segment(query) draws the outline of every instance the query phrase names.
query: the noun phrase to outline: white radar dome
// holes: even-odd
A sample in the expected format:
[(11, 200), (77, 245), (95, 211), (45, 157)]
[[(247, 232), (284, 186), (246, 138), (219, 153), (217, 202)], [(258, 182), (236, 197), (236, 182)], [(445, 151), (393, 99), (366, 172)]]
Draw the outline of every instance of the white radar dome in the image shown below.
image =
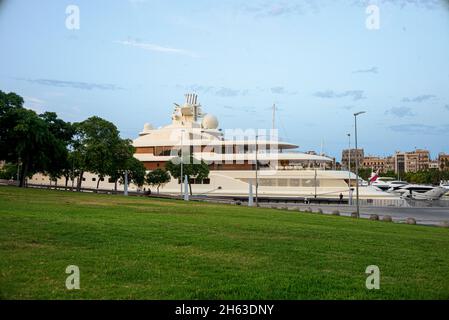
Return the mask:
[(203, 119), (202, 122), (202, 128), (207, 129), (217, 129), (219, 125), (218, 119), (213, 115), (209, 114), (206, 114)]
[(154, 128), (151, 124), (147, 123), (145, 123), (144, 126), (144, 131), (147, 132), (145, 131), (150, 131), (154, 129)]

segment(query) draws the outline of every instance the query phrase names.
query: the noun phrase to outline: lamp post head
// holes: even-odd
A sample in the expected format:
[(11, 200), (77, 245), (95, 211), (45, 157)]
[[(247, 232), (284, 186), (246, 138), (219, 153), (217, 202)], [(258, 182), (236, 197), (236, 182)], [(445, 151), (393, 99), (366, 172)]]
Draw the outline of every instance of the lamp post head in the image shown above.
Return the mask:
[(353, 116), (357, 117), (359, 115), (366, 113), (366, 111), (361, 111), (353, 114), (355, 115)]

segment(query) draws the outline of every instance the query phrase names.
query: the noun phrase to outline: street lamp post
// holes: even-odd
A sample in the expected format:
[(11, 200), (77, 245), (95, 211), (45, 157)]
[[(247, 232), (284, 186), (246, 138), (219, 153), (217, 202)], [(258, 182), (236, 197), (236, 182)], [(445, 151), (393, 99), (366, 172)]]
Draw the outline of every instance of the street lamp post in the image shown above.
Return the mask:
[(71, 185), (72, 183), (71, 190), (72, 192), (74, 188), (74, 176), (75, 178), (74, 173), (74, 158), (72, 155), (72, 175), (71, 179), (72, 179)]
[(17, 184), (19, 187), (20, 183), (20, 157), (18, 158), (17, 169)]
[(128, 196), (128, 170), (125, 170), (124, 173), (124, 196)]
[(183, 138), (185, 130), (181, 130), (181, 164), (180, 181), (180, 190), (181, 200), (183, 196), (183, 184), (184, 180), (183, 173), (183, 160), (184, 162), (183, 155), (183, 146), (184, 148), (183, 142)]
[(358, 166), (358, 154), (357, 156), (358, 149), (357, 130), (357, 116), (358, 116), (367, 112), (364, 111), (359, 111), (361, 112), (354, 113), (355, 129), (355, 157), (356, 177), (356, 199), (357, 215), (358, 219), (360, 216), (359, 197), (359, 185)]
[(348, 194), (348, 204), (351, 205), (352, 205), (351, 188), (351, 134), (349, 133), (347, 134), (349, 142), (348, 147), (348, 183), (349, 187)]
[(256, 207), (259, 207), (258, 198), (258, 184), (259, 186), (258, 179), (258, 135), (256, 135), (255, 138), (256, 145), (255, 150), (255, 157), (256, 165), (255, 163), (256, 169), (256, 178), (255, 193), (256, 203)]

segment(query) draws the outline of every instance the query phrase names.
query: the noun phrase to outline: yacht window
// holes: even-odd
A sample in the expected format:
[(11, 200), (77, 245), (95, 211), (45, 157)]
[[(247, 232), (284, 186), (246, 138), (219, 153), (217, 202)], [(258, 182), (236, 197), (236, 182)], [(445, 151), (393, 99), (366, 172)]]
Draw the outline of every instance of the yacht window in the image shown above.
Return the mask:
[(299, 187), (300, 185), (300, 179), (290, 179), (289, 184), (292, 187)]
[(286, 187), (288, 184), (288, 179), (278, 179), (278, 186)]
[(154, 155), (157, 156), (169, 156), (171, 155), (172, 147), (155, 147), (155, 150)]
[(260, 179), (259, 181), (259, 185), (262, 186), (276, 186), (277, 184), (277, 183), (276, 179)]
[(192, 178), (188, 181), (190, 181), (190, 184), (210, 184), (210, 180), (209, 178), (201, 180), (202, 179), (198, 179)]
[(301, 185), (304, 187), (315, 187), (315, 180), (316, 182), (316, 186), (318, 187), (320, 186), (320, 182), (317, 178), (317, 180), (313, 179), (302, 179), (301, 181)]

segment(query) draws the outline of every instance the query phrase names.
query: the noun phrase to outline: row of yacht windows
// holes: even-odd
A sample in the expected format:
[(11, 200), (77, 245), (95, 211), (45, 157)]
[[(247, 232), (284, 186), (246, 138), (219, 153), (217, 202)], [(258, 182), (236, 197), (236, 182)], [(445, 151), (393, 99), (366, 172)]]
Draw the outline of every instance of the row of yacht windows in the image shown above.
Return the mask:
[[(198, 146), (188, 146), (184, 147), (184, 152), (190, 151), (190, 153), (199, 152), (208, 152), (222, 154), (240, 154), (255, 153), (255, 146), (243, 145), (234, 146), (230, 145), (228, 146), (202, 146), (201, 148)], [(168, 156), (175, 155), (180, 153), (180, 147), (164, 146), (158, 146), (154, 147), (140, 147), (136, 148), (136, 153), (142, 153), (153, 154), (156, 156)], [(265, 150), (268, 152), (272, 151), (277, 152), (282, 152), (283, 149), (275, 148), (271, 151), (269, 146), (261, 146), (258, 150), (260, 151)]]
[[(274, 187), (278, 186), (283, 187), (315, 187), (315, 186), (319, 187), (321, 183), (319, 179), (315, 180), (316, 179), (292, 179), (282, 178), (278, 179), (274, 178), (258, 178), (259, 186), (267, 186)], [(242, 178), (238, 180), (240, 180), (244, 182), (249, 183), (250, 179), (254, 184), (254, 179), (251, 179)]]
[[(210, 184), (210, 180), (209, 178), (203, 179), (199, 179), (191, 178), (189, 182), (191, 184), (206, 184), (206, 185)], [(178, 184), (181, 184), (180, 179), (178, 179)]]
[[(114, 183), (115, 181), (115, 179), (109, 178), (108, 181), (110, 183)], [(96, 179), (98, 178), (94, 177), (90, 179), (94, 182), (98, 180)], [(43, 181), (50, 179), (47, 177), (45, 178), (41, 178), (42, 182)], [(77, 179), (78, 178), (69, 178), (69, 181), (73, 181)], [(84, 176), (82, 179), (83, 182), (87, 181), (87, 180)], [(98, 179), (102, 182), (106, 180), (103, 178)], [(35, 177), (34, 180), (37, 181), (40, 179), (37, 177)]]

